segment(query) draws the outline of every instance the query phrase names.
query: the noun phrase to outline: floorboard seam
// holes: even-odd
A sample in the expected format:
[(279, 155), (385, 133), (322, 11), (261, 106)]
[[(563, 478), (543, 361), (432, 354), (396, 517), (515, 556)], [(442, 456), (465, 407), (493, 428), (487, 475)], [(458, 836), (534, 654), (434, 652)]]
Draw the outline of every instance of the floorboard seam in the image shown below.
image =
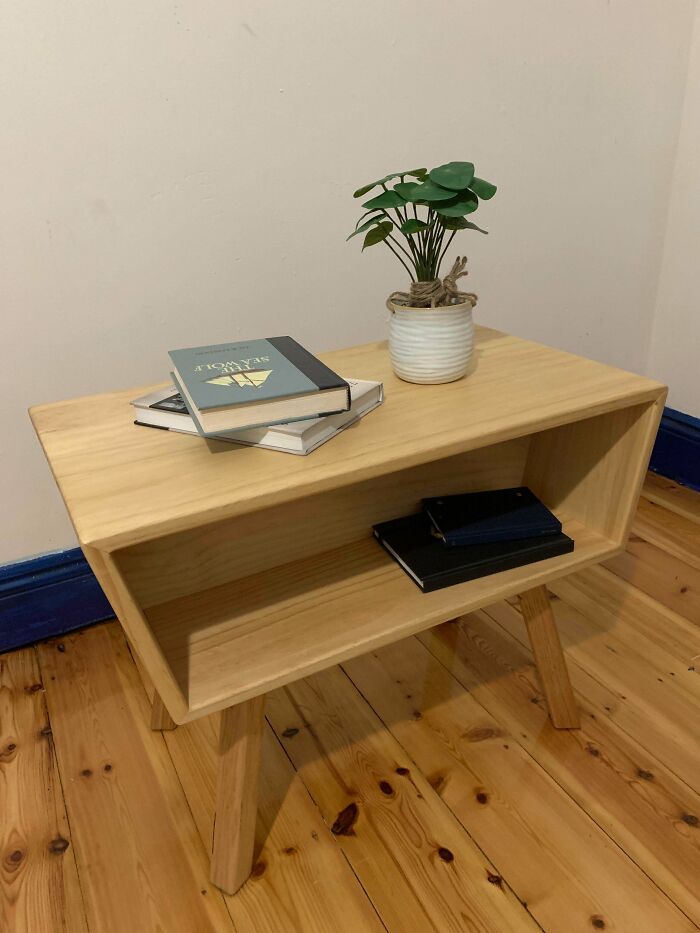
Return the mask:
[[(513, 641), (526, 652), (532, 666), (534, 667), (534, 661), (529, 645), (512, 635), (489, 613), (487, 609), (482, 610), (494, 625), (496, 625), (506, 638)], [(614, 721), (615, 727), (625, 734), (632, 744), (638, 745), (653, 761), (658, 761), (657, 755), (644, 744), (643, 740), (629, 732), (621, 723)], [(614, 692), (605, 682), (574, 659), (567, 657), (567, 663), (577, 668), (597, 683), (603, 689)], [(670, 763), (662, 762), (664, 768), (672, 774), (675, 779), (692, 793), (700, 796), (700, 786), (696, 787), (688, 783), (686, 779), (676, 773)]]
[(282, 750), (295, 774), (299, 777), (301, 784), (306, 792), (311, 802), (318, 812), (320, 819), (332, 840), (333, 845), (337, 846), (341, 854), (364, 894), (371, 906), (382, 928), (391, 933), (385, 923), (372, 899), (368, 893), (361, 879), (357, 874), (353, 866), (343, 848), (338, 842), (327, 823), (319, 806), (310, 789), (304, 779), (302, 774), (295, 767), (284, 744), (280, 739), (271, 722), (267, 719), (267, 724), (271, 730), (275, 740)]
[[(171, 752), (169, 745), (161, 731), (160, 736), (175, 774), (194, 826), (200, 839), (207, 857), (211, 857), (211, 842), (202, 838), (197, 821), (191, 807), (187, 794)], [(133, 652), (129, 640), (125, 639), (126, 648), (129, 654), (130, 660), (136, 671), (138, 682), (145, 695), (148, 706), (152, 703), (139, 669), (135, 661)], [(214, 886), (214, 889), (223, 902), (230, 920), (232, 929), (235, 933), (236, 929), (235, 922), (230, 910), (227, 897)]]
[[(559, 781), (555, 775), (544, 769), (549, 776), (585, 815), (601, 830), (610, 841), (629, 861), (633, 863), (649, 882), (691, 923), (695, 926), (694, 922), (683, 909), (647, 872), (639, 863), (609, 832), (598, 820), (595, 816), (583, 807)], [(693, 793), (698, 793), (695, 789), (677, 776), (668, 764), (663, 765), (676, 779)], [(507, 632), (496, 619), (489, 615), (489, 619), (500, 629), (508, 639), (515, 640), (518, 645), (522, 644)], [(629, 738), (632, 743), (641, 744), (636, 737), (630, 735), (623, 727), (616, 723), (615, 725)], [(527, 754), (541, 767), (529, 750), (518, 741), (517, 736), (513, 737)], [(645, 748), (650, 757), (655, 758), (656, 756)], [(577, 664), (575, 661), (567, 660), (567, 663)], [(595, 680), (600, 683), (596, 678), (589, 674)], [(440, 658), (435, 658), (441, 663)]]
[[(64, 790), (64, 779), (58, 754), (54, 739), (47, 691), (44, 686), (43, 693), (43, 705), (46, 716), (46, 720), (50, 731), (48, 736), (50, 752), (54, 762), (59, 784), (69, 835), (70, 845), (73, 851), (72, 855), (76, 870), (81, 901), (81, 905), (87, 931), (91, 930), (86, 904), (86, 898), (83, 879), (82, 879), (75, 838), (73, 831), (69, 809)], [(41, 657), (36, 645), (31, 647), (34, 654), (42, 685), (44, 684), (44, 674), (41, 663)]]
[(662, 491), (658, 491), (645, 487), (642, 492), (641, 496), (648, 501), (678, 516), (694, 523), (700, 525), (700, 506), (696, 512), (692, 510), (685, 510), (682, 505), (675, 502), (672, 494), (665, 496)]
[[(502, 878), (505, 885), (524, 910), (531, 918), (533, 922), (543, 933), (547, 933), (522, 900), (517, 894), (509, 881), (491, 857), (486, 855), (482, 848), (473, 837), (468, 828), (438, 793), (434, 791), (436, 797), (440, 803), (454, 818), (487, 864), (493, 865), (498, 875)], [(412, 763), (420, 774), (424, 774), (415, 760), (389, 726), (364, 695), (342, 663), (338, 665), (364, 702), (372, 711), (392, 738), (400, 745), (405, 755)]]

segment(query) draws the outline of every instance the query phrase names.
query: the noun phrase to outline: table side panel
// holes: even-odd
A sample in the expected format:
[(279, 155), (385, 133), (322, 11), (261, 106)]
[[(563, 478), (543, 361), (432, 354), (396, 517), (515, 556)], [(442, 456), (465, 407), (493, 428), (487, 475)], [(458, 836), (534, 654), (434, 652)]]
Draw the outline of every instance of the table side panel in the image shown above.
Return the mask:
[(576, 519), (603, 536), (623, 545), (627, 538), (663, 408), (665, 393), (655, 401), (628, 407), (534, 435), (531, 440), (524, 482), (554, 510)]
[(114, 564), (109, 554), (103, 554), (92, 548), (83, 546), (83, 552), (115, 612), (131, 646), (136, 653), (138, 664), (144, 668), (171, 716), (179, 723), (183, 722), (188, 709), (188, 703), (174, 675), (170, 664), (144, 615), (119, 570)]

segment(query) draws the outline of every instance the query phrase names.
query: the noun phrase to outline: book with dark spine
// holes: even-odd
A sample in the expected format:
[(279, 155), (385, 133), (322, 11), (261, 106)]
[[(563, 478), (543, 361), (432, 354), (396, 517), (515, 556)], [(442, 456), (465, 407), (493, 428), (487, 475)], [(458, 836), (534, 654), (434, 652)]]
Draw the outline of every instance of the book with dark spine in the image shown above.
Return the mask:
[(284, 336), (170, 351), (176, 384), (199, 433), (208, 436), (234, 430), (286, 422), (347, 411), (350, 407), (350, 391), (348, 383), (289, 336)]
[[(213, 436), (210, 440), (263, 448), (300, 455), (307, 455), (380, 405), (383, 399), (383, 388), (381, 383), (372, 381), (347, 379), (351, 392), (352, 403), (349, 411), (333, 415), (323, 416), (274, 425), (229, 432)], [(182, 433), (199, 435), (180, 394), (171, 385), (155, 391), (132, 401), (136, 417), (135, 424)]]
[(509, 541), (561, 533), (561, 522), (526, 486), (505, 489), (491, 490), (423, 499), (423, 506), (435, 529), (446, 545), (456, 546), (503, 541)]
[(574, 541), (563, 533), (511, 541), (446, 548), (434, 535), (431, 521), (424, 512), (375, 525), (373, 530), (378, 541), (425, 593), (571, 552), (574, 548)]

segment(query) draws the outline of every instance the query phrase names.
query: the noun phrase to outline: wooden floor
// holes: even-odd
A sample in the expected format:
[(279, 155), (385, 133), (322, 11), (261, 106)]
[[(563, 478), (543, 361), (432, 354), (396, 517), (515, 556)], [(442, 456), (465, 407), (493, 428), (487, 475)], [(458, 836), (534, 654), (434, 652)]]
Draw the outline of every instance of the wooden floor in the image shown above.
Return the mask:
[(207, 881), (213, 817), (216, 717), (160, 734), (149, 730), (149, 699), (116, 622), (0, 657), (0, 931), (5, 932), (204, 933), (208, 931), (495, 931), (672, 933), (697, 929), (700, 922), (700, 532), (700, 496), (650, 475), (626, 554), (553, 585), (554, 607), (585, 724), (575, 733), (550, 727), (517, 607), (504, 602), (279, 690), (268, 697), (258, 824), (259, 852), (252, 878), (236, 896), (225, 897)]

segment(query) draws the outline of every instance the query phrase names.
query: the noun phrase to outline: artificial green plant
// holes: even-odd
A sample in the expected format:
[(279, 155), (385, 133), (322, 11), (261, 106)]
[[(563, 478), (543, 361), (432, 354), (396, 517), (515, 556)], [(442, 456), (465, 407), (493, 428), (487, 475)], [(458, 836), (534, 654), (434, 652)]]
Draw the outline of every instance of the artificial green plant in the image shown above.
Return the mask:
[[(363, 203), (365, 211), (348, 239), (364, 233), (363, 249), (381, 243), (388, 247), (408, 272), (412, 283), (433, 281), (439, 278), (441, 264), (457, 231), (467, 229), (488, 232), (465, 218), (477, 210), (480, 200), (490, 200), (496, 192), (496, 186), (474, 175), (474, 164), (467, 162), (451, 162), (430, 170), (423, 168), (390, 174), (355, 191), (354, 198), (360, 198), (376, 187), (383, 188), (381, 193)], [(398, 178), (392, 188), (388, 184)]]

